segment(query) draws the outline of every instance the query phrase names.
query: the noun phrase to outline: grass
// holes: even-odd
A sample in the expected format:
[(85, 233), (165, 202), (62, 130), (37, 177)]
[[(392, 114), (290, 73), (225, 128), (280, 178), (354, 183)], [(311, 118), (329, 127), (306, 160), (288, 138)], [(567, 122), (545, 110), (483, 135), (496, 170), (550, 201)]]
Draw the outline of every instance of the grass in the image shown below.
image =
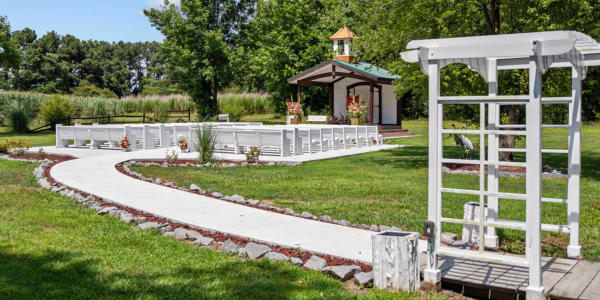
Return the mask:
[(21, 134), (12, 132), (10, 127), (4, 127), (0, 126), (0, 144), (4, 143), (9, 139), (21, 139), (26, 141), (30, 143), (34, 146), (40, 146), (55, 145), (55, 136), (53, 132), (47, 131), (42, 132), (33, 134), (29, 134), (25, 133)]
[[(134, 298), (167, 299), (191, 298), (214, 299), (305, 299), (322, 298), (345, 299), (365, 298), (370, 299), (408, 299), (427, 294), (411, 293), (397, 294), (374, 290), (366, 294), (359, 295), (344, 290), (341, 282), (320, 273), (293, 266), (289, 263), (273, 263), (265, 260), (247, 261), (207, 248), (200, 248), (189, 243), (182, 243), (153, 231), (139, 230), (114, 218), (97, 216), (94, 212), (76, 205), (73, 200), (39, 188), (32, 174), (35, 164), (31, 163), (0, 160), (0, 295), (6, 299), (67, 298)], [(434, 299), (442, 295), (428, 295)]]
[[(208, 168), (174, 167), (169, 168), (151, 167), (135, 167), (135, 171), (150, 177), (159, 177), (187, 187), (192, 183), (227, 194), (237, 193), (248, 198), (259, 199), (280, 207), (289, 207), (298, 212), (307, 211), (317, 215), (329, 215), (335, 219), (345, 219), (354, 223), (382, 224), (420, 232), (427, 213), (427, 121), (405, 121), (404, 126), (420, 137), (393, 140), (393, 142), (409, 145), (408, 147), (329, 160), (305, 163), (295, 166), (254, 166), (216, 169)], [(600, 167), (600, 141), (596, 138), (600, 133), (600, 125), (584, 125), (582, 138), (581, 220), (580, 233), (584, 256), (590, 260), (600, 261)], [(444, 194), (443, 216), (462, 218), (463, 204), (469, 201), (478, 201), (478, 196)], [(568, 235), (544, 232), (543, 255), (565, 257)], [(501, 249), (516, 253), (524, 253), (524, 235), (522, 231), (500, 229)], [(542, 208), (542, 222), (566, 225), (566, 206), (561, 204), (543, 203)], [(525, 201), (513, 200), (500, 200), (500, 218), (525, 220)], [(477, 189), (479, 180), (477, 176), (454, 174), (443, 174), (444, 187)], [(565, 179), (543, 179), (543, 197), (565, 198), (567, 188)], [(566, 129), (546, 129), (544, 133), (544, 147), (565, 148), (567, 138)], [(525, 179), (521, 177), (500, 177), (500, 190), (507, 192), (525, 192)], [(458, 153), (451, 137), (446, 137), (444, 151), (447, 157), (457, 157)], [(559, 165), (567, 160), (554, 156), (544, 159), (544, 164)], [(461, 233), (460, 225), (444, 224), (443, 231)], [(524, 141), (519, 141), (517, 146), (523, 146)]]

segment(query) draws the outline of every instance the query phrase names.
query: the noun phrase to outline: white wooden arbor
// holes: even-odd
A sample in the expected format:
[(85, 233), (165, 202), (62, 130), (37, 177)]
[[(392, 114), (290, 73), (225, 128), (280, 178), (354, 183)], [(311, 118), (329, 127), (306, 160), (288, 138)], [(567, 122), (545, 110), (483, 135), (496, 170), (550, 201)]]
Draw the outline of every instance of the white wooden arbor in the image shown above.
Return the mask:
[[(585, 78), (588, 66), (600, 65), (600, 44), (587, 35), (572, 31), (543, 32), (410, 41), (407, 46), (408, 51), (402, 53), (403, 60), (413, 63), (418, 62), (422, 70), (429, 78), (429, 158), (428, 191), (428, 219), (436, 223), (436, 237), (440, 236), (442, 223), (452, 223), (478, 225), (478, 244), (496, 248), (498, 241), (495, 228), (517, 229), (526, 231), (526, 257), (493, 254), (482, 247), (477, 250), (464, 250), (441, 246), (439, 238), (430, 244), (427, 267), (424, 273), (425, 281), (437, 285), (441, 280), (441, 273), (437, 264), (437, 254), (525, 266), (529, 268), (528, 299), (542, 299), (544, 294), (541, 267), (541, 230), (569, 233), (570, 241), (567, 252), (569, 257), (581, 256), (581, 247), (579, 243), (579, 199), (581, 159), (580, 139), (581, 125), (581, 80)], [(488, 84), (488, 96), (440, 96), (440, 69), (452, 63), (460, 63), (479, 73)], [(541, 194), (542, 153), (559, 153), (568, 155), (568, 199), (543, 198)], [(488, 216), (484, 219), (484, 209), (479, 209), (479, 221), (471, 221), (442, 217), (442, 196), (446, 193), (479, 195), (479, 207), (488, 206)], [(475, 189), (455, 189), (442, 187), (442, 164), (446, 162), (476, 164), (480, 167), (479, 187)], [(443, 157), (443, 134), (479, 134), (481, 154), (479, 160), (465, 160), (447, 159)], [(444, 104), (480, 104), (480, 122), (478, 130), (443, 129), (443, 108)], [(542, 75), (550, 68), (572, 68), (572, 93), (563, 97), (542, 97)], [(497, 70), (529, 69), (529, 95), (498, 95)], [(500, 192), (498, 184), (499, 166), (526, 166), (526, 194)], [(526, 201), (526, 222), (498, 219), (498, 202), (503, 199), (513, 199)], [(569, 128), (568, 149), (541, 149), (542, 128), (549, 127)], [(542, 125), (542, 104), (569, 104), (568, 125)], [(541, 202), (562, 203), (566, 205), (568, 224), (541, 224)], [(526, 105), (526, 125), (504, 125), (500, 123), (500, 105)], [(499, 135), (517, 135), (526, 137), (525, 149), (513, 149), (499, 148)], [(498, 161), (498, 152), (525, 152), (526, 163)], [(486, 188), (485, 177), (485, 166), (489, 168)], [(487, 123), (485, 116), (486, 109), (488, 114)]]

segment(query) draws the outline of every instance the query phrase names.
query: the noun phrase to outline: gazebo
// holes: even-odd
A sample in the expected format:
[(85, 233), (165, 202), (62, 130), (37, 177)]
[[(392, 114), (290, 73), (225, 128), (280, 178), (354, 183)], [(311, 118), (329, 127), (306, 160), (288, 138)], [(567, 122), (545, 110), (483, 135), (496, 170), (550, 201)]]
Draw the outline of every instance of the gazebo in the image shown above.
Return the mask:
[[(407, 62), (420, 64), (421, 69), (429, 78), (429, 132), (428, 219), (435, 224), (435, 236), (429, 240), (427, 268), (424, 272), (424, 281), (437, 286), (442, 278), (437, 262), (437, 254), (480, 260), (497, 262), (528, 267), (529, 271), (528, 286), (526, 290), (528, 299), (544, 299), (541, 265), (541, 230), (568, 233), (570, 237), (567, 255), (572, 258), (581, 256), (581, 247), (579, 243), (579, 211), (581, 159), (580, 137), (581, 129), (581, 80), (585, 78), (588, 66), (600, 65), (600, 44), (585, 34), (572, 31), (543, 32), (410, 41), (407, 46), (408, 51), (402, 53), (402, 58)], [(488, 84), (488, 94), (479, 96), (440, 96), (440, 69), (452, 63), (464, 64), (481, 75)], [(568, 155), (568, 195), (566, 199), (544, 198), (541, 193), (542, 153), (558, 153)], [(479, 196), (479, 208), (487, 207), (487, 216), (481, 208), (477, 221), (449, 218), (442, 215), (443, 194), (453, 193)], [(479, 130), (460, 130), (443, 128), (443, 107), (447, 104), (480, 104)], [(442, 164), (447, 162), (479, 165), (479, 186), (473, 189), (461, 189), (447, 188), (442, 185)], [(478, 250), (463, 250), (441, 245), (439, 237), (443, 223), (454, 223), (478, 226)], [(443, 157), (443, 134), (479, 134), (480, 150), (482, 154), (478, 159), (449, 159)], [(499, 241), (494, 228), (506, 228), (526, 231), (526, 257), (499, 254), (488, 251), (482, 246), (497, 247)], [(542, 97), (542, 76), (550, 68), (571, 68), (572, 94), (561, 97)], [(529, 73), (529, 95), (498, 95), (497, 70), (527, 69)], [(501, 192), (498, 184), (499, 166), (518, 166), (526, 167), (526, 192), (522, 194)], [(498, 202), (503, 199), (513, 199), (526, 201), (526, 221), (498, 219)], [(542, 149), (542, 128), (557, 128), (568, 128), (568, 149)], [(567, 224), (541, 224), (541, 202), (560, 203), (566, 205)], [(546, 104), (569, 104), (568, 124), (554, 125), (542, 124), (542, 107)], [(524, 105), (526, 110), (526, 123), (517, 125), (500, 123), (500, 105)], [(499, 135), (516, 135), (526, 137), (526, 147), (519, 149), (499, 148)], [(499, 161), (498, 152), (525, 152), (527, 163)]]
[(306, 86), (317, 86), (329, 88), (329, 115), (334, 116), (346, 116), (347, 97), (362, 96), (363, 104), (367, 106), (367, 117), (370, 124), (379, 124), (392, 125), (401, 124), (401, 117), (400, 113), (401, 103), (396, 97), (392, 81), (400, 76), (391, 74), (386, 70), (365, 62), (355, 62), (356, 59), (351, 50), (352, 40), (357, 38), (348, 27), (344, 27), (329, 38), (333, 41), (334, 57), (324, 62), (310, 68), (288, 79), (288, 83), (297, 85), (297, 98), (301, 100), (301, 87)]

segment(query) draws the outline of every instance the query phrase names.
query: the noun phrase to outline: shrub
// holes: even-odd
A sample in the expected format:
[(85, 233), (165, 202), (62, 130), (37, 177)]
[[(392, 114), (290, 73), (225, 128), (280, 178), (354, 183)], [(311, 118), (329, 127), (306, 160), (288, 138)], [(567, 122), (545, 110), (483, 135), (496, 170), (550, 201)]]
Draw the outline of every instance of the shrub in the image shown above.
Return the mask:
[(246, 159), (248, 163), (254, 163), (258, 162), (259, 158), (260, 155), (262, 154), (260, 149), (257, 147), (251, 147), (249, 152), (247, 153), (246, 154)]
[(6, 144), (0, 144), (0, 154), (7, 154), (8, 152), (8, 148)]
[(13, 131), (23, 133), (28, 131), (28, 126), (31, 120), (29, 112), (29, 108), (27, 102), (20, 99), (11, 105), (8, 109), (6, 113)]
[(234, 103), (227, 103), (222, 105), (220, 110), (221, 112), (229, 115), (229, 121), (232, 122), (239, 122), (243, 115), (246, 113), (246, 109), (241, 105)]
[(71, 105), (66, 97), (58, 96), (54, 96), (44, 101), (40, 108), (40, 114), (43, 121), (51, 125), (53, 131), (56, 125), (68, 119), (71, 115), (72, 109)]
[(217, 138), (211, 126), (206, 124), (198, 126), (197, 132), (197, 148), (199, 152), (199, 163), (205, 163), (210, 162), (216, 146)]
[(167, 121), (169, 116), (168, 109), (168, 104), (161, 102), (155, 102), (153, 106), (153, 116), (154, 122), (163, 123)]
[(6, 145), (5, 145), (8, 150), (13, 152), (16, 156), (23, 156), (26, 150), (28, 150), (32, 145), (24, 140), (10, 139), (6, 142)]
[(83, 79), (78, 86), (72, 89), (72, 94), (75, 96), (79, 96), (90, 97), (94, 96), (110, 98), (118, 98), (118, 96), (112, 91), (108, 89), (104, 89), (100, 88), (89, 82)]

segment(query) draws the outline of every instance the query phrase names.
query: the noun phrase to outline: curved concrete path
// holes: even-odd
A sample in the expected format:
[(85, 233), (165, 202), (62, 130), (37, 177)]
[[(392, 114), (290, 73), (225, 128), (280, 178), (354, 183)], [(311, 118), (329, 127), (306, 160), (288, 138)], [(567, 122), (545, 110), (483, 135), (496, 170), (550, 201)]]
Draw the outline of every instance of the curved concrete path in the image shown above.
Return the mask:
[[(121, 162), (132, 159), (149, 159), (164, 158), (165, 149), (129, 152), (103, 151), (104, 156), (97, 151), (81, 151), (80, 156), (88, 156), (56, 164), (50, 171), (51, 176), (58, 182), (116, 203), (192, 226), (217, 231), (268, 243), (294, 248), (299, 246), (304, 250), (346, 258), (371, 264), (372, 259), (371, 238), (374, 232), (275, 213), (166, 187), (138, 180), (120, 173), (114, 166)], [(91, 152), (94, 156), (85, 155)]]

